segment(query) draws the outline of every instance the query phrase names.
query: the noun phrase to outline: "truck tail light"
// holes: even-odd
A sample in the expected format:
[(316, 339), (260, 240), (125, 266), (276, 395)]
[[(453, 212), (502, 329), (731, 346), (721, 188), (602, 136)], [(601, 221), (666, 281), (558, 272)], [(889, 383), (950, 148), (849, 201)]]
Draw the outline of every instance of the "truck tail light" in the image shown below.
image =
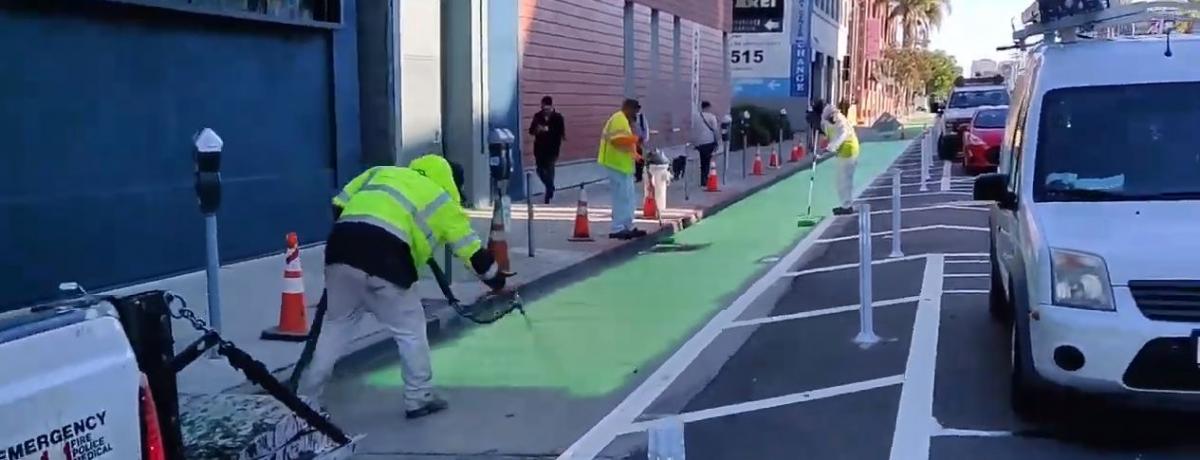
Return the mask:
[(139, 388), (139, 406), (142, 431), (142, 460), (166, 460), (162, 434), (158, 418), (156, 405), (146, 376), (142, 373)]

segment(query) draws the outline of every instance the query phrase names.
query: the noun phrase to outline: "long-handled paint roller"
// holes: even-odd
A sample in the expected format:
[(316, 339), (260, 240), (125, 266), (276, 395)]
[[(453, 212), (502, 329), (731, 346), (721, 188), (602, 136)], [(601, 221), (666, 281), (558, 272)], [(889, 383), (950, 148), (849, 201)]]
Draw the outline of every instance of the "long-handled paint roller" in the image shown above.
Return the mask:
[(803, 228), (816, 226), (823, 218), (822, 216), (814, 215), (812, 211), (813, 197), (815, 187), (816, 167), (821, 158), (818, 153), (814, 152), (810, 173), (810, 184), (807, 199), (807, 209), (805, 214), (798, 219), (798, 226)]

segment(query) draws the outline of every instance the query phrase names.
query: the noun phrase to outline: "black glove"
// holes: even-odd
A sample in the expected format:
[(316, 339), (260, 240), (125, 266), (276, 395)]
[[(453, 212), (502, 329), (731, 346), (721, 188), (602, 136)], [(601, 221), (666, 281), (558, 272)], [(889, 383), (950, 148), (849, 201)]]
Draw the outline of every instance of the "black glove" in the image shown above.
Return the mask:
[(506, 285), (506, 281), (508, 277), (501, 273), (498, 273), (497, 275), (489, 279), (483, 280), (484, 284), (486, 285), (494, 291), (499, 291), (504, 289)]

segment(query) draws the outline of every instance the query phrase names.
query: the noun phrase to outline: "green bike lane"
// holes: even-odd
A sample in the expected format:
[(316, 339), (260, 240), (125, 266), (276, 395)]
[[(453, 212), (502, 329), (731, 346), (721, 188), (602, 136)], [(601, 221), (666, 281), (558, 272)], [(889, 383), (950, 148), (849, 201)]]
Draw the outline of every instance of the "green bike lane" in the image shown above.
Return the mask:
[[(805, 208), (812, 173), (808, 169), (758, 192), (674, 235), (673, 241), (562, 288), (526, 305), (527, 318), (514, 315), (488, 326), (471, 328), (433, 348), (434, 382), (452, 405), (447, 412), (413, 422), (402, 419), (402, 382), (394, 347), (377, 347), (379, 351), (341, 366), (327, 393), (326, 403), (336, 420), (352, 431), (368, 434), (360, 451), (374, 458), (422, 458), (426, 456), (553, 458), (598, 420), (646, 375), (770, 264), (763, 263), (787, 251), (810, 231), (796, 226), (796, 218)], [(864, 142), (854, 183), (860, 189), (888, 168), (909, 141)], [(825, 216), (836, 203), (834, 176), (837, 168), (832, 161), (816, 166), (814, 212)]]

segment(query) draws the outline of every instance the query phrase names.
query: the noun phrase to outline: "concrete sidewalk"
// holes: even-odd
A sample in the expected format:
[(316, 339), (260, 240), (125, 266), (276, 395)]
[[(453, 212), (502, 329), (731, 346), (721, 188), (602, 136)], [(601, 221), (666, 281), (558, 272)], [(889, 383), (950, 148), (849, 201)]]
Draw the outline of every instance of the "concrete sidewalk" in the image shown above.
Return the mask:
[[(719, 193), (702, 192), (699, 187), (699, 167), (694, 158), (689, 163), (685, 182), (671, 184), (662, 221), (642, 219), (639, 205), (637, 225), (651, 233), (649, 237), (632, 241), (611, 240), (606, 237), (611, 214), (610, 195), (606, 182), (587, 186), (593, 242), (582, 243), (566, 241), (573, 229), (578, 189), (560, 192), (552, 205), (540, 205), (540, 197), (535, 197), (533, 225), (528, 225), (526, 202), (513, 203), (511, 227), (507, 235), (513, 267), (518, 274), (513, 280), (527, 302), (582, 274), (621, 261), (691, 223), (803, 168), (808, 162), (787, 163), (786, 154), (781, 169), (766, 169), (766, 175), (742, 177), (741, 152), (732, 154), (727, 172), (719, 155), (717, 171), (728, 175)], [(302, 344), (259, 340), (260, 331), (278, 322), (283, 263), (281, 234), (281, 254), (224, 266), (221, 271), (223, 334), (280, 375), (289, 375), (300, 353)], [(199, 359), (180, 374), (179, 388), (182, 393), (213, 393), (227, 391), (257, 391), (246, 383), (245, 377), (222, 360)], [(206, 279), (202, 271), (119, 289), (112, 293), (127, 294), (153, 289), (167, 290), (185, 299), (198, 316), (207, 319)], [(445, 301), (435, 282), (427, 274), (417, 286), (426, 303), (431, 339), (435, 340), (462, 325)], [(300, 235), (302, 242), (310, 245), (302, 249), (301, 262), (307, 269), (304, 280), (310, 321), (323, 288), (324, 245), (313, 241), (326, 235)], [(452, 288), (457, 297), (468, 303), (484, 293), (485, 288), (460, 262), (451, 262)], [(374, 320), (363, 321), (346, 353), (353, 354), (389, 339)], [(180, 351), (199, 336), (187, 322), (174, 321), (176, 349)], [(468, 210), (476, 231), (486, 239), (491, 217), (491, 209)], [(534, 256), (529, 255), (529, 227), (534, 234)], [(443, 253), (440, 247), (435, 253), (440, 263)], [(753, 161), (753, 152), (746, 157), (747, 165)], [(762, 148), (764, 164), (769, 149)], [(641, 202), (641, 184), (637, 184), (638, 198)]]

